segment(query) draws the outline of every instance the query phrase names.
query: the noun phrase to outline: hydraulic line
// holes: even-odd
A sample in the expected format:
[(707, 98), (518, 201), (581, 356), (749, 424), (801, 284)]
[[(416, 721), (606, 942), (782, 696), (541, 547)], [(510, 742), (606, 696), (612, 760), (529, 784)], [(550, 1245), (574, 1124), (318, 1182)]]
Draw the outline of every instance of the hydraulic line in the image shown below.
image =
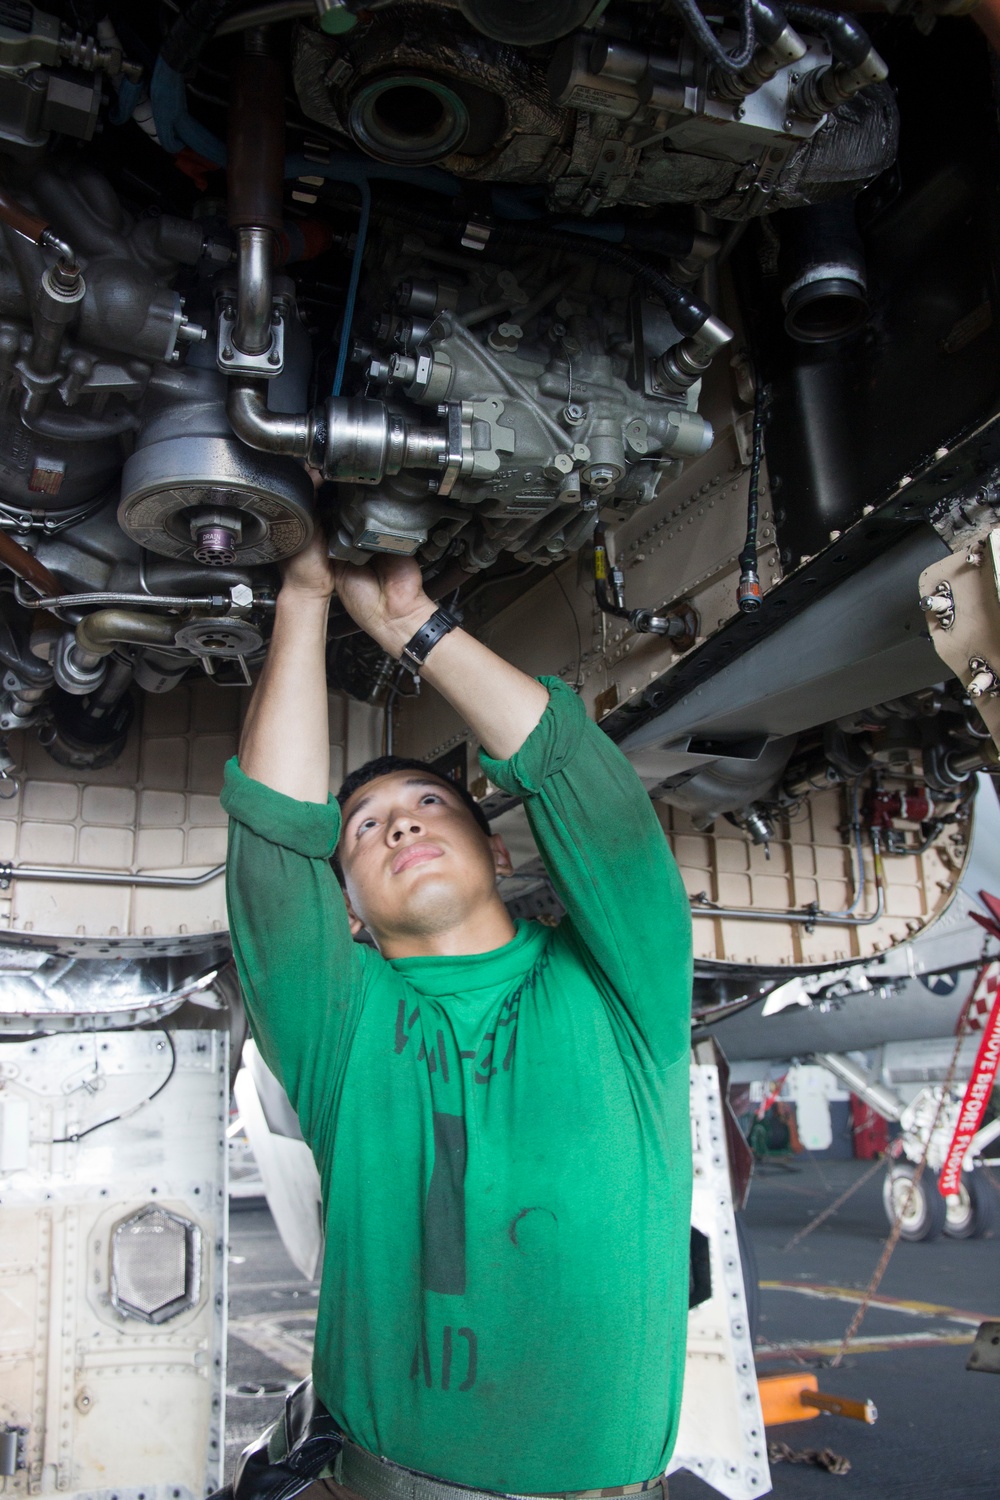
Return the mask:
[(734, 53), (728, 53), (715, 35), (695, 0), (673, 0), (674, 8), (680, 15), (693, 39), (713, 64), (726, 73), (737, 73), (747, 66), (753, 56), (756, 45), (756, 32), (752, 0), (740, 0), (740, 41)]
[[(809, 908), (772, 910), (749, 907), (745, 908), (726, 907), (713, 903), (704, 893), (691, 899), (692, 916), (732, 918), (741, 920), (775, 923), (792, 923), (810, 928), (816, 926), (829, 926), (864, 927), (876, 924), (885, 915), (884, 869), (878, 832), (872, 829), (872, 844), (877, 898), (875, 912), (863, 917)], [(852, 903), (851, 911), (857, 903)]]
[(658, 615), (651, 610), (642, 608), (630, 610), (625, 606), (624, 589), (624, 577), (620, 569), (609, 563), (605, 526), (599, 523), (594, 532), (594, 579), (596, 600), (602, 612), (626, 620), (636, 633), (647, 633), (669, 637), (680, 637), (689, 633), (689, 624), (678, 615)]
[(746, 539), (739, 557), (741, 572), (737, 593), (738, 606), (741, 612), (747, 614), (755, 613), (761, 607), (762, 597), (758, 568), (757, 540), (759, 507), (759, 483), (763, 444), (763, 423), (765, 396), (761, 380), (758, 375), (755, 379), (755, 389), (751, 461), (748, 491)]
[(0, 564), (8, 568), (15, 576), (36, 589), (45, 598), (37, 607), (47, 607), (47, 602), (61, 593), (61, 587), (54, 575), (28, 551), (4, 532), (0, 531)]

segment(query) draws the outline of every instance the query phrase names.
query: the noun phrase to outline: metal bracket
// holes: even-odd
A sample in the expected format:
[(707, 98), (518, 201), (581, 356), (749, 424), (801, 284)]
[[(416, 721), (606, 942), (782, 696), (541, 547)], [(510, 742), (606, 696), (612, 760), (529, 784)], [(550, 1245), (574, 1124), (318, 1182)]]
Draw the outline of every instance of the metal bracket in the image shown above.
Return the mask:
[(272, 378), (282, 373), (284, 361), (284, 336), (285, 322), (282, 313), (276, 307), (271, 326), (271, 342), (269, 348), (260, 354), (246, 354), (235, 345), (232, 335), (236, 320), (236, 310), (229, 304), (225, 304), (219, 313), (217, 352), (217, 368), (227, 375), (252, 376), (259, 378)]
[(977, 699), (985, 696), (996, 697), (1000, 694), (1000, 681), (995, 671), (985, 659), (973, 655), (969, 660), (969, 670), (973, 674), (967, 689), (970, 698)]
[(921, 598), (920, 606), (924, 613), (933, 619), (943, 630), (950, 630), (955, 622), (955, 602), (951, 587), (947, 581), (940, 581), (933, 592)]
[[(990, 663), (1000, 663), (1000, 527), (994, 527), (979, 538), (965, 538), (959, 549), (923, 571), (919, 579), (920, 599), (925, 612), (930, 638), (936, 651), (963, 684), (996, 744), (1000, 747), (1000, 675)], [(950, 597), (951, 607), (943, 609), (936, 603), (928, 608), (928, 600), (947, 602)]]
[(437, 492), (441, 497), (450, 495), (462, 472), (463, 448), (463, 411), (461, 403), (448, 403), (438, 407), (438, 414), (446, 419), (445, 445), (437, 460), (443, 471)]

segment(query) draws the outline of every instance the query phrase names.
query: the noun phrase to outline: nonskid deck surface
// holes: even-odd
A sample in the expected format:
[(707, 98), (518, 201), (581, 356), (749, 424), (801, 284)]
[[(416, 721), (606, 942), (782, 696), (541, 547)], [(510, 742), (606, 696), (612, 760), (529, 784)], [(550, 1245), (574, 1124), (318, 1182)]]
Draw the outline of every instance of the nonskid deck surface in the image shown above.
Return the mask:
[[(831, 1219), (789, 1252), (783, 1248), (794, 1234), (865, 1171), (866, 1163), (800, 1157), (787, 1164), (758, 1166), (746, 1214), (759, 1264), (761, 1304), (756, 1354), (761, 1376), (800, 1368), (817, 1372), (821, 1390), (874, 1401), (880, 1416), (874, 1428), (830, 1416), (767, 1431), (769, 1440), (784, 1440), (794, 1449), (829, 1447), (849, 1458), (852, 1470), (843, 1480), (813, 1468), (780, 1464), (771, 1470), (775, 1496), (796, 1500), (838, 1494), (857, 1500), (982, 1500), (996, 1495), (995, 1444), (1000, 1378), (966, 1372), (969, 1348), (980, 1319), (1000, 1316), (1000, 1239), (900, 1244), (854, 1344), (838, 1369), (829, 1366), (879, 1256), (886, 1232), (879, 1176), (868, 1183)], [(226, 1443), (226, 1480), (242, 1447), (279, 1414), (284, 1394), (307, 1369), (319, 1287), (301, 1278), (288, 1260), (266, 1207), (251, 1200), (234, 1207), (230, 1233), (230, 1310)], [(678, 1473), (670, 1481), (671, 1500), (708, 1500), (716, 1492), (689, 1474)]]

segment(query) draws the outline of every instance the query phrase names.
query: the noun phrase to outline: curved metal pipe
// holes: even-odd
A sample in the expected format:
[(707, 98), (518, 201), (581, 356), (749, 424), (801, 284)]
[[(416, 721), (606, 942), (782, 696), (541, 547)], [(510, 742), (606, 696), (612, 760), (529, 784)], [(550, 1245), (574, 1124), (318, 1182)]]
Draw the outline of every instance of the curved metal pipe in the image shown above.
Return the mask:
[(157, 646), (172, 646), (179, 622), (171, 617), (142, 614), (122, 609), (104, 609), (87, 616), (77, 625), (75, 635), (77, 648), (97, 658), (109, 655), (120, 642)]
[(270, 412), (267, 407), (267, 386), (263, 383), (251, 380), (232, 379), (227, 400), (227, 414), (235, 435), (250, 446), (262, 451), (304, 459), (311, 458), (315, 434), (315, 421), (313, 412), (291, 415)]

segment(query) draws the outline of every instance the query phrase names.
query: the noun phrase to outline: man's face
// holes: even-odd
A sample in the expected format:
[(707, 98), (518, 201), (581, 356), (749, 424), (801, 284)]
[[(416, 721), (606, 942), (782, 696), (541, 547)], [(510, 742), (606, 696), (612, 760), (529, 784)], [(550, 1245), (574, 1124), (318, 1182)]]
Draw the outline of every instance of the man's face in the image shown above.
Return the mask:
[(338, 847), (351, 916), (369, 930), (381, 948), (389, 940), (423, 937), (458, 925), (484, 903), (495, 899), (495, 877), (511, 868), (500, 838), (487, 838), (455, 790), (428, 772), (397, 771), (378, 778), (358, 789), (343, 808), (343, 829)]

